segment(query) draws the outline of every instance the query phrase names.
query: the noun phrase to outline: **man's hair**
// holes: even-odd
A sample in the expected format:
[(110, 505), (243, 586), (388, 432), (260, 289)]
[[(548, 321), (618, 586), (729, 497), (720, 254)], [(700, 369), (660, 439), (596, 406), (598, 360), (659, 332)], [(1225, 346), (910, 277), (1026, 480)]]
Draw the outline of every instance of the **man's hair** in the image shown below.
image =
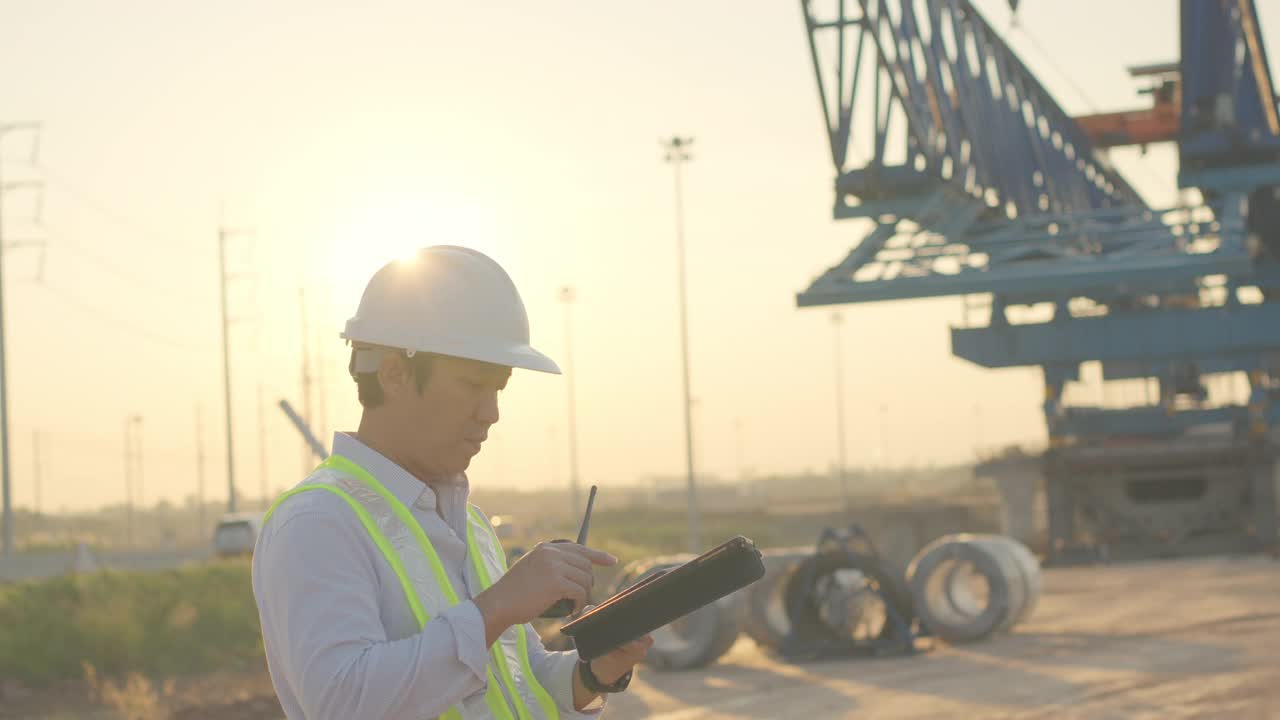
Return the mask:
[[(366, 409), (374, 409), (382, 405), (385, 399), (385, 395), (378, 379), (377, 372), (355, 373), (355, 361), (356, 353), (353, 349), (349, 366), (349, 371), (356, 383), (358, 399), (362, 407)], [(413, 372), (416, 387), (419, 395), (423, 390), (430, 375), (434, 354), (418, 352), (411, 358), (405, 358)]]

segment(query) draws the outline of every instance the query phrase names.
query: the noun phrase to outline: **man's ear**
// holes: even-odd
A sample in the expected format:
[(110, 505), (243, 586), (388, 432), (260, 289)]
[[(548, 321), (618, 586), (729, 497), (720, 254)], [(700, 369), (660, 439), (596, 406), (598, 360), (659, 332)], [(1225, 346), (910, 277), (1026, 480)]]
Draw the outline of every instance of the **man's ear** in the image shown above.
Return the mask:
[(407, 360), (401, 353), (387, 352), (383, 356), (377, 372), (377, 376), (385, 398), (390, 398), (402, 396), (408, 388), (412, 388), (413, 382), (411, 369)]

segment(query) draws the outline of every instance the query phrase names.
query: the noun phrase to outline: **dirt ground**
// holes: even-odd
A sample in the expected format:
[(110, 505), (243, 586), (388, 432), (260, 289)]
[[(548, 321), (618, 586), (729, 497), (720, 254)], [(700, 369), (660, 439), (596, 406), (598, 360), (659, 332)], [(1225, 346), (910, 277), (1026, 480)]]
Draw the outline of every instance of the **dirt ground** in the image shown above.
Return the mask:
[(1045, 571), (1045, 590), (1034, 616), (1011, 634), (964, 647), (940, 647), (910, 658), (837, 661), (800, 665), (781, 664), (764, 656), (749, 639), (741, 641), (718, 664), (698, 672), (638, 674), (632, 691), (613, 700), (609, 716), (614, 719), (709, 720), (727, 718), (1207, 718), (1280, 718), (1280, 563), (1261, 557), (1172, 561), (1100, 568), (1057, 569)]
[[(1262, 556), (1169, 561), (1106, 567), (1045, 570), (1045, 591), (1035, 615), (1012, 634), (965, 647), (940, 646), (910, 658), (834, 661), (797, 665), (772, 660), (745, 637), (718, 663), (700, 671), (665, 673), (642, 668), (628, 693), (613, 698), (605, 716), (612, 719), (717, 720), (732, 718), (1243, 718), (1280, 718), (1280, 563)], [(213, 676), (177, 683), (169, 690), (136, 691), (135, 706), (153, 708), (134, 717), (167, 717), (195, 720), (265, 719), (282, 717), (263, 671)], [(89, 700), (85, 688), (71, 686), (46, 693), (6, 693), (0, 708), (2, 718), (111, 718), (123, 716)]]

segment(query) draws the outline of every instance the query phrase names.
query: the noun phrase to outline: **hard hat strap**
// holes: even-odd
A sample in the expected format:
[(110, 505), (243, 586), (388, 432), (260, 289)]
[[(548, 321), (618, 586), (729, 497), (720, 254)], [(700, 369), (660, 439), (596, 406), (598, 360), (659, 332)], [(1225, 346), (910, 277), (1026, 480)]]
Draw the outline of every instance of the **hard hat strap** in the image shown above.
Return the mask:
[(414, 350), (397, 349), (378, 346), (360, 345), (354, 347), (354, 359), (351, 369), (352, 375), (357, 375), (377, 372), (385, 353), (389, 351), (403, 352), (407, 358), (412, 359), (418, 352)]

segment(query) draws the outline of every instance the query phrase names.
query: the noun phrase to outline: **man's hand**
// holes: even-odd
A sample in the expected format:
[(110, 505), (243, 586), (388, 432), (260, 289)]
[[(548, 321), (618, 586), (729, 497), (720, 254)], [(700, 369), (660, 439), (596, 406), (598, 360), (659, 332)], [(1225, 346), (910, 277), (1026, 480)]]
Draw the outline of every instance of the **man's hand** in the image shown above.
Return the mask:
[(590, 665), (593, 674), (601, 683), (612, 685), (646, 657), (648, 651), (653, 643), (653, 639), (648, 634), (591, 661)]
[[(606, 685), (612, 685), (643, 660), (653, 643), (653, 639), (649, 634), (615, 649), (604, 655), (596, 658), (590, 662), (590, 669), (597, 680)], [(573, 678), (573, 689), (575, 708), (580, 712), (596, 699), (597, 695), (586, 688), (576, 671)]]
[(586, 605), (594, 582), (593, 565), (608, 566), (616, 564), (618, 560), (610, 554), (573, 543), (540, 543), (515, 563), (492, 586), (473, 598), (485, 621), (487, 645), (491, 645), (506, 628), (531, 621), (556, 602), (564, 598), (573, 600), (576, 609)]

